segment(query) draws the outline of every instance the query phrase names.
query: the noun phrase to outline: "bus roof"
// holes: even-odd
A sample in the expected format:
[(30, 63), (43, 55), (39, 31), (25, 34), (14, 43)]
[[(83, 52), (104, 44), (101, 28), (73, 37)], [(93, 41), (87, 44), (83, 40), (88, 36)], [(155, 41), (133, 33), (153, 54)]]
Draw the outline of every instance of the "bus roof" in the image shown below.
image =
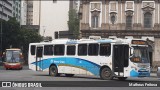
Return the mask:
[(55, 39), (51, 41), (47, 42), (34, 43), (30, 43), (30, 45), (40, 45), (55, 44), (76, 44), (91, 43), (130, 43), (131, 45), (132, 40), (143, 40), (141, 39), (129, 39), (119, 38), (113, 39), (107, 38), (104, 38), (100, 39), (96, 39), (98, 40), (90, 39), (76, 39), (78, 40), (72, 39)]

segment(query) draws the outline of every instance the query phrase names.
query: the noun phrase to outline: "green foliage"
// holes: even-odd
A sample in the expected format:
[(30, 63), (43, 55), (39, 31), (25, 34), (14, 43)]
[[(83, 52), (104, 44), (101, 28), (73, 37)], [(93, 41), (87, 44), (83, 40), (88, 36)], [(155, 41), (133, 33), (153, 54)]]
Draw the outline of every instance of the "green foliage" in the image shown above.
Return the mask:
[(69, 9), (69, 22), (68, 20), (69, 33), (70, 33), (72, 37), (70, 38), (74, 38), (74, 39), (79, 37), (79, 21), (78, 16), (75, 9), (71, 9), (70, 11)]

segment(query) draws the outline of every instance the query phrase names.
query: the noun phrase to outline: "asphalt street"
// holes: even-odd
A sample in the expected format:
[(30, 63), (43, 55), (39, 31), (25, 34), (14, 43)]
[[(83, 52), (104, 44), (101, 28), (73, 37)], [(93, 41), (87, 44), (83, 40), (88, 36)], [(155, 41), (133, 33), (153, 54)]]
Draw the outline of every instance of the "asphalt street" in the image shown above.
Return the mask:
[[(46, 90), (118, 90), (129, 90), (127, 89), (133, 90), (137, 89), (144, 90), (158, 90), (160, 87), (128, 87), (128, 83), (139, 82), (141, 83), (146, 82), (155, 82), (160, 81), (156, 76), (156, 74), (152, 73), (150, 78), (129, 78), (128, 79), (124, 81), (120, 81), (115, 78), (114, 80), (102, 80), (98, 77), (93, 76), (77, 75), (73, 76), (75, 77), (66, 77), (63, 75), (62, 75), (59, 77), (52, 77), (48, 75), (48, 72), (41, 72), (33, 71), (28, 69), (28, 66), (24, 66), (23, 69), (24, 70), (6, 70), (2, 67), (4, 66), (0, 66), (0, 81), (26, 81), (24, 82), (28, 81), (28, 82), (32, 81), (36, 81), (40, 82), (47, 81), (46, 84), (55, 86), (53, 88), (49, 87), (48, 86)], [(26, 90), (26, 87), (25, 89), (21, 88), (0, 88), (0, 90)], [(44, 88), (27, 88), (27, 90), (43, 90), (46, 88), (42, 87)], [(126, 84), (127, 86), (125, 87), (121, 87), (122, 84)], [(106, 85), (107, 83), (109, 86), (108, 88)], [(55, 82), (52, 82), (53, 81)]]
[[(99, 77), (93, 76), (77, 75), (76, 75), (73, 77), (66, 77), (63, 75), (62, 75), (59, 77), (53, 77), (49, 76), (48, 72), (37, 71), (33, 71), (28, 69), (28, 66), (24, 66), (23, 69), (24, 70), (6, 70), (2, 67), (4, 66), (0, 66), (0, 81), (103, 81), (105, 80), (101, 80)], [(156, 74), (152, 73), (151, 76), (153, 77), (135, 78), (129, 78), (125, 81), (159, 81), (159, 80), (156, 76)], [(113, 79), (116, 80), (118, 79)]]

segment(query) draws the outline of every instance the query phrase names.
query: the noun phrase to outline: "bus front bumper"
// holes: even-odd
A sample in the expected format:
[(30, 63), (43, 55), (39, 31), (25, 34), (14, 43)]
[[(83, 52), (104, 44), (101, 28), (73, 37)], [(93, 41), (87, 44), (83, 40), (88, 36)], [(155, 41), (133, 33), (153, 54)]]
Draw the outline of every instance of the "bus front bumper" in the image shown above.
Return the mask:
[(149, 77), (150, 76), (150, 72), (148, 71), (137, 71), (133, 70), (130, 72), (130, 76), (133, 77)]
[(4, 67), (7, 69), (18, 69), (22, 68), (22, 65), (19, 63), (4, 63)]

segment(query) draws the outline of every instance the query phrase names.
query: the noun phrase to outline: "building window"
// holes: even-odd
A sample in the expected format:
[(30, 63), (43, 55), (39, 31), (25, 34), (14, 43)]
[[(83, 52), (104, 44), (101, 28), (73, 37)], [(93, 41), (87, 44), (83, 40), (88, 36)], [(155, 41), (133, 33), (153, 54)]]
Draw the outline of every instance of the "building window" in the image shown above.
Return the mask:
[(91, 21), (91, 27), (94, 28), (98, 28), (99, 22), (99, 16), (100, 12), (98, 11), (94, 11), (92, 12)]
[(126, 16), (126, 28), (127, 30), (131, 30), (132, 28), (132, 16)]
[(116, 14), (118, 13), (112, 12), (110, 14), (110, 20), (112, 24), (115, 24), (116, 22)]
[(115, 21), (115, 16), (111, 16), (111, 21), (113, 25)]
[(148, 12), (144, 14), (144, 28), (152, 28), (152, 14), (149, 12)]

